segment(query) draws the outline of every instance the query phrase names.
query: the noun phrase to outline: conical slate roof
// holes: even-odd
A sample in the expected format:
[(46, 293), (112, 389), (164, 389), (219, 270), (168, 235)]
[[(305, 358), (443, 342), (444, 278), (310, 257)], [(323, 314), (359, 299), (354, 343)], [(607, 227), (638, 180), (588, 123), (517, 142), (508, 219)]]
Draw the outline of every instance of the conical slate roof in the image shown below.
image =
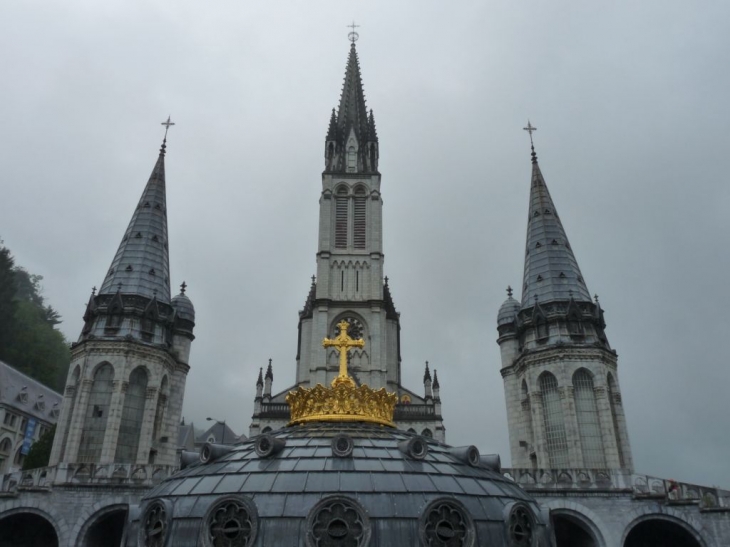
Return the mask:
[(591, 302), (591, 298), (562, 224), (552, 200), (533, 149), (532, 158), (532, 174), (528, 226), (527, 227), (526, 250), (522, 299), (522, 308), (530, 307), (535, 304), (535, 296), (540, 303), (558, 300), (568, 300), (572, 297), (577, 301)]
[(169, 262), (164, 159), (166, 145), (164, 140), (159, 156), (122, 240), (98, 294), (114, 294), (118, 291), (124, 294), (134, 294), (151, 298), (156, 297), (158, 302), (169, 304), (171, 299), (169, 283)]

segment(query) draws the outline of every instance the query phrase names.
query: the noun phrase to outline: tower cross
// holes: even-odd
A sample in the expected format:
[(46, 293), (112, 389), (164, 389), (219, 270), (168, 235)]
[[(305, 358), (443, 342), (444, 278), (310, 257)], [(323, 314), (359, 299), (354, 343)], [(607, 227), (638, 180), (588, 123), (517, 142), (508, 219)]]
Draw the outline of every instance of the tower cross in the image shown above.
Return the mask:
[(353, 30), (348, 34), (348, 38), (353, 44), (359, 39), (359, 35), (355, 30), (355, 29), (360, 27), (360, 25), (356, 25), (354, 21), (353, 19), (352, 25), (346, 25)]
[(531, 146), (534, 146), (532, 133), (538, 129), (533, 126), (532, 126), (528, 118), (528, 123), (526, 127), (522, 128), (529, 133), (531, 144)]
[(349, 323), (343, 319), (337, 325), (339, 329), (339, 335), (333, 339), (325, 338), (322, 343), (324, 348), (333, 347), (339, 352), (339, 378), (348, 378), (347, 363), (347, 353), (349, 349), (354, 347), (363, 348), (365, 343), (363, 339), (356, 340), (350, 337), (348, 333)]
[(171, 118), (169, 115), (166, 121), (160, 124), (166, 127), (165, 132), (164, 140), (166, 140), (167, 134), (170, 127), (171, 126), (175, 125), (175, 123), (171, 122)]

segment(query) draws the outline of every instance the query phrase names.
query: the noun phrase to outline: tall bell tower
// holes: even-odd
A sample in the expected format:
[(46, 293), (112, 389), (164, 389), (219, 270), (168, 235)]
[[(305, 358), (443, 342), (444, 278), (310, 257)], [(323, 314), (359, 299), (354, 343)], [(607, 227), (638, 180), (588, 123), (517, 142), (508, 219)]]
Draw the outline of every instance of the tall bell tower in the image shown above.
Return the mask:
[[(604, 314), (596, 297), (592, 299), (541, 171), (533, 145), (532, 150), (532, 171), (521, 303), (513, 298), (511, 288), (498, 314), (498, 328), (508, 420), (512, 468), (566, 468), (633, 469), (633, 464), (618, 380), (617, 354), (610, 346), (605, 331)], [(531, 139), (535, 128), (528, 124)]]
[[(401, 427), (443, 439), (444, 431), (439, 406), (431, 393), (421, 396), (401, 386), (400, 316), (395, 307), (387, 278), (384, 273), (381, 177), (379, 170), (379, 143), (373, 111), (367, 110), (356, 46), (357, 33), (352, 32), (344, 82), (338, 108), (332, 110), (324, 146), (324, 167), (319, 204), (319, 234), (316, 258), (316, 272), (304, 308), (299, 315), (296, 366), (296, 386), (312, 387), (317, 384), (328, 385), (339, 373), (338, 351), (322, 348), (322, 339), (338, 335), (338, 324), (344, 319), (349, 325), (349, 336), (366, 340), (365, 348), (350, 349), (348, 370), (356, 382), (377, 389), (384, 387), (399, 394), (399, 403), (394, 417)], [(283, 397), (288, 390), (272, 396), (264, 391), (257, 402), (250, 434), (286, 424), (286, 412)]]

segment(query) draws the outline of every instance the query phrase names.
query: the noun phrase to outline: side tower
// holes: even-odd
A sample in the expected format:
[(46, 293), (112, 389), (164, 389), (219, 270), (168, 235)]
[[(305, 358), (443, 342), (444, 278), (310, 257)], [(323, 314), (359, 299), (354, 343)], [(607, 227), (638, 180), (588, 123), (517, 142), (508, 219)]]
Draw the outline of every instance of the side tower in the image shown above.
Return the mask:
[[(597, 297), (592, 300), (540, 169), (533, 145), (532, 150), (532, 172), (522, 299), (521, 303), (512, 298), (512, 290), (508, 288), (508, 297), (499, 310), (498, 327), (508, 420), (512, 465), (516, 468), (620, 468), (632, 470), (633, 464), (617, 376), (617, 355), (606, 338), (604, 316)], [(534, 128), (528, 124), (530, 135)]]
[(288, 422), (288, 408), (283, 400), (287, 392), (297, 386), (312, 387), (318, 384), (328, 386), (339, 373), (339, 359), (336, 351), (322, 349), (322, 339), (339, 335), (337, 325), (344, 319), (349, 325), (349, 334), (353, 339), (365, 338), (366, 347), (349, 351), (349, 370), (356, 383), (378, 389), (383, 387), (398, 394), (400, 402), (396, 410), (396, 420), (399, 426), (444, 440), (444, 430), (440, 412), (429, 386), (422, 397), (401, 386), (400, 315), (396, 310), (387, 279), (383, 273), (383, 242), (381, 176), (378, 168), (379, 146), (373, 111), (367, 111), (356, 47), (353, 40), (350, 48), (339, 107), (332, 110), (324, 150), (325, 166), (320, 197), (318, 252), (316, 256), (317, 270), (303, 309), (299, 314), (295, 386), (273, 395), (265, 389), (258, 395), (250, 432), (254, 435), (267, 429), (280, 427)]
[(177, 429), (180, 419), (195, 318), (194, 308), (182, 285), (180, 294), (172, 298), (170, 289), (165, 176), (165, 138), (152, 173), (99, 291), (92, 291), (84, 316), (85, 323), (78, 341), (72, 347), (72, 359), (49, 465), (64, 463), (85, 463), (102, 464), (117, 463), (175, 465)]

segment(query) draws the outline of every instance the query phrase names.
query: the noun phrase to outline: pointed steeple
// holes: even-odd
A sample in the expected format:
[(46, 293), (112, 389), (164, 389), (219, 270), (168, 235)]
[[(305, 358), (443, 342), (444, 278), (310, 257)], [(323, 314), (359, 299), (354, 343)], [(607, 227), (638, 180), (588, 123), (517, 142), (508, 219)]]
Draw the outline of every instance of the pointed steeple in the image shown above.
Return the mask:
[(526, 242), (526, 252), (523, 283), (522, 308), (532, 307), (538, 297), (541, 304), (558, 300), (568, 301), (572, 296), (576, 301), (591, 302), (591, 298), (564, 229), (549, 192), (540, 168), (534, 148), (532, 146), (532, 171), (529, 213)]
[(264, 384), (263, 375), (262, 373), (263, 369), (261, 366), (256, 384), (258, 386), (263, 386)]
[(165, 166), (164, 162), (166, 143), (165, 139), (160, 150), (158, 158), (140, 199), (99, 292), (100, 295), (117, 293), (141, 295), (150, 298), (156, 297), (159, 302), (170, 304), (168, 237), (166, 211)]
[(268, 380), (273, 380), (272, 360), (273, 359), (269, 359), (267, 371), (264, 377)]
[(429, 367), (428, 361), (426, 361), (425, 366), (424, 379), (423, 377), (424, 384), (427, 380), (428, 381), (430, 382), (432, 380), (430, 372)]
[(437, 372), (438, 371), (434, 370), (433, 383), (433, 388), (434, 390), (438, 390), (440, 387), (440, 385), (438, 379)]
[(368, 115), (355, 43), (353, 42), (350, 48), (341, 96), (337, 111), (332, 113), (327, 133), (325, 151), (325, 163), (326, 171), (335, 172), (377, 172), (378, 154), (378, 142), (373, 113)]
[(360, 70), (355, 43), (353, 42), (350, 48), (343, 87), (337, 114), (337, 123), (341, 134), (346, 139), (351, 129), (355, 130), (356, 136), (361, 146), (367, 141), (368, 117)]

